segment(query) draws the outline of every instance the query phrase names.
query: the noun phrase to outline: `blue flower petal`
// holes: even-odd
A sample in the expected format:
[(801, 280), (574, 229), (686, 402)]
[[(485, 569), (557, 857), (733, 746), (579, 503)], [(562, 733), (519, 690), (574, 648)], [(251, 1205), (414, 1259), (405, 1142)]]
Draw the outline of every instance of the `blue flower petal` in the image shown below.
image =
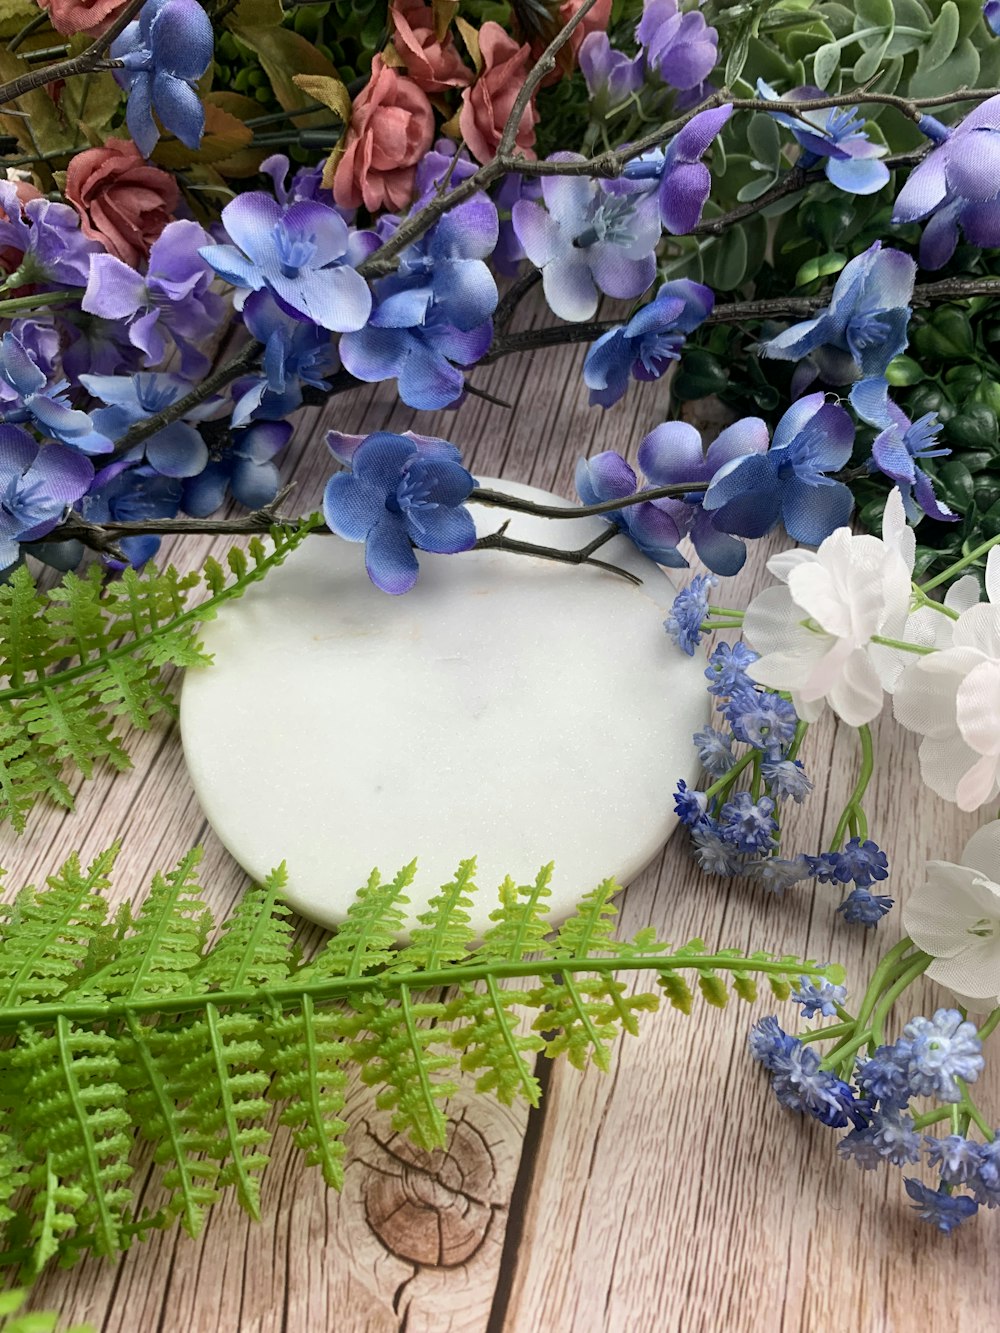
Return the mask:
[(338, 473), (329, 479), (323, 496), (323, 510), (326, 523), (335, 534), (349, 541), (356, 542), (364, 541), (385, 515), (385, 491), (377, 486), (361, 481), (350, 473)]
[(436, 508), (421, 507), (407, 514), (406, 525), (409, 536), (416, 546), (430, 552), (450, 554), (471, 549), (476, 541), (475, 521), (467, 508), (443, 505)]
[(829, 481), (825, 484), (814, 485), (794, 476), (786, 482), (783, 489), (782, 518), (786, 531), (793, 540), (816, 547), (836, 529), (847, 524), (854, 506), (853, 496), (848, 486), (841, 482)]
[(400, 595), (410, 590), (415, 584), (419, 570), (418, 563), (401, 517), (392, 515), (386, 515), (368, 535), (365, 548), (366, 569), (372, 582), (382, 590), (392, 595)]

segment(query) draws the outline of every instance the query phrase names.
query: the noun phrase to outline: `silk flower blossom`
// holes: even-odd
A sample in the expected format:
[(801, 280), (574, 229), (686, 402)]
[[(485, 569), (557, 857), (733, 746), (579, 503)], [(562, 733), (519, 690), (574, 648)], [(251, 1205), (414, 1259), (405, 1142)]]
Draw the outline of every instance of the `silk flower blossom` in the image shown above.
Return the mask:
[(926, 880), (902, 908), (904, 928), (916, 946), (934, 957), (925, 974), (951, 991), (962, 1006), (980, 1013), (1000, 1005), (1000, 872), (1000, 821), (994, 820), (976, 831), (966, 845), (959, 864), (943, 861), (930, 861), (926, 868)]
[(799, 717), (808, 722), (817, 720), (827, 703), (848, 725), (859, 726), (873, 720), (882, 709), (884, 687), (897, 670), (894, 657), (872, 641), (873, 637), (899, 638), (905, 624), (910, 604), (913, 545), (912, 530), (905, 530), (901, 499), (896, 491), (887, 500), (883, 540), (867, 535), (853, 535), (847, 527), (838, 528), (814, 551), (794, 550), (772, 557), (767, 568), (783, 582), (760, 593), (749, 606), (744, 619), (744, 637), (762, 656), (747, 669), (751, 679), (772, 689), (789, 691)]
[(1000, 551), (993, 547), (986, 565), (986, 587), (988, 602), (968, 607), (953, 624), (952, 645), (917, 659), (904, 670), (894, 697), (894, 714), (901, 725), (923, 737), (919, 752), (922, 780), (938, 795), (957, 804), (961, 810), (973, 811), (1000, 793)]

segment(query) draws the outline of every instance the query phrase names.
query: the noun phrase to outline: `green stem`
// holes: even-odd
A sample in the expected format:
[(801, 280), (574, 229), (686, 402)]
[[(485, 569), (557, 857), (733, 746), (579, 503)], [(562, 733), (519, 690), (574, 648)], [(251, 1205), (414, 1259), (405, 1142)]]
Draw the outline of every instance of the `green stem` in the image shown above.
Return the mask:
[(840, 848), (849, 825), (853, 822), (863, 825), (864, 833), (867, 834), (867, 822), (861, 809), (860, 803), (867, 790), (874, 772), (874, 753), (871, 729), (866, 723), (857, 728), (862, 754), (862, 759), (858, 778), (836, 827), (831, 843), (831, 850), (836, 851)]
[(299, 981), (292, 979), (278, 985), (256, 988), (243, 987), (191, 995), (152, 995), (129, 1000), (60, 1002), (19, 1005), (0, 1009), (0, 1032), (14, 1032), (20, 1027), (53, 1027), (62, 1017), (73, 1026), (127, 1020), (129, 1016), (175, 1015), (202, 1011), (210, 1004), (216, 1009), (292, 1008), (300, 1006), (307, 995), (316, 1003), (332, 1001), (365, 991), (398, 992), (405, 986), (412, 992), (505, 978), (541, 977), (556, 974), (607, 974), (622, 971), (665, 971), (683, 969), (732, 971), (782, 977), (828, 977), (828, 968), (796, 960), (752, 959), (725, 954), (696, 954), (682, 949), (672, 954), (659, 952), (646, 955), (504, 960), (482, 960), (422, 971), (386, 972)]
[(924, 972), (932, 960), (930, 955), (920, 951), (912, 961), (908, 960), (908, 965), (875, 1007), (872, 1017), (872, 1040), (876, 1047), (884, 1043), (884, 1022), (895, 1001), (903, 991)]
[(1000, 1007), (993, 1009), (984, 1022), (978, 1028), (978, 1033), (980, 1040), (984, 1040), (990, 1036), (1000, 1023)]
[(969, 1092), (967, 1083), (961, 1077), (956, 1077), (956, 1082), (962, 1094), (962, 1099), (958, 1105), (968, 1116), (984, 1136), (987, 1142), (993, 1142), (995, 1136), (994, 1131), (973, 1100)]
[(906, 966), (905, 956), (913, 945), (909, 937), (905, 937), (886, 954), (874, 971), (862, 1000), (855, 1024), (855, 1037), (850, 1041), (842, 1041), (824, 1058), (823, 1068), (832, 1068), (867, 1042), (870, 1036), (868, 1024), (872, 1012), (883, 990), (891, 981), (899, 968)]
[(1000, 542), (1000, 533), (992, 538), (982, 543), (936, 576), (920, 585), (921, 590), (925, 593), (945, 582), (949, 581), (955, 574), (960, 573), (969, 566), (974, 563)]
[(756, 751), (750, 750), (735, 763), (731, 769), (708, 788), (704, 794), (710, 800), (716, 796), (729, 790), (738, 775), (749, 765), (753, 762)]
[(799, 1038), (803, 1045), (820, 1040), (842, 1038), (854, 1032), (856, 1023), (852, 1020), (823, 1028), (819, 1028), (809, 1031)]
[(9, 317), (23, 311), (35, 310), (40, 308), (47, 309), (49, 306), (80, 298), (80, 290), (64, 290), (62, 291), (36, 293), (8, 299), (0, 299), (0, 317)]
[(906, 641), (892, 639), (877, 635), (872, 635), (870, 642), (893, 649), (926, 656), (936, 650), (929, 647), (913, 644)]
[(953, 620), (958, 620), (961, 613), (926, 595), (925, 590), (915, 583), (912, 586), (913, 596), (919, 607), (926, 607), (939, 613)]
[(952, 1107), (941, 1107), (914, 1117), (913, 1122), (914, 1129), (921, 1130), (951, 1117)]

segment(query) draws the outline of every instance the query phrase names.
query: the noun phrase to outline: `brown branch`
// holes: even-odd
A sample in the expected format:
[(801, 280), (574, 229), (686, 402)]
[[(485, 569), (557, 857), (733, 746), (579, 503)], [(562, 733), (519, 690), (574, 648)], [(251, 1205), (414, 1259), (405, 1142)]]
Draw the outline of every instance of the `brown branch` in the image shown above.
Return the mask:
[(73, 57), (26, 73), (0, 86), (0, 105), (15, 101), (20, 97), (51, 82), (114, 67), (105, 57), (111, 45), (142, 8), (146, 0), (131, 0), (104, 34), (95, 39), (84, 51)]

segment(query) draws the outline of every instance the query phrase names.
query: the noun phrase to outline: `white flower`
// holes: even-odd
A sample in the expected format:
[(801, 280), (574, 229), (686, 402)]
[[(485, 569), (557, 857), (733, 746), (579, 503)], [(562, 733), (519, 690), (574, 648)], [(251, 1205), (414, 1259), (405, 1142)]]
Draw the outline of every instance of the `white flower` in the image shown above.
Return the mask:
[(991, 800), (1000, 790), (1000, 549), (990, 550), (986, 572), (987, 603), (974, 605), (963, 611), (953, 625), (951, 646), (915, 660), (903, 672), (894, 696), (895, 717), (904, 727), (924, 737), (919, 749), (922, 779), (934, 792), (969, 812)]
[(980, 1012), (1000, 1005), (1000, 882), (1000, 821), (994, 821), (977, 830), (965, 847), (961, 865), (942, 861), (928, 862), (926, 881), (902, 907), (904, 928), (917, 947), (934, 956), (926, 975), (950, 989), (963, 1006)]
[(786, 585), (767, 589), (750, 603), (743, 624), (745, 638), (762, 656), (748, 670), (753, 679), (769, 687), (790, 692), (799, 715), (806, 721), (816, 721), (827, 702), (848, 725), (857, 726), (870, 721), (881, 711), (884, 687), (889, 688), (900, 671), (896, 655), (870, 642), (873, 636), (900, 639), (910, 607), (914, 536), (906, 525), (899, 493), (895, 490), (887, 501), (882, 540), (871, 536), (854, 536), (847, 527), (836, 529), (815, 552), (794, 549), (771, 558), (767, 568)]

